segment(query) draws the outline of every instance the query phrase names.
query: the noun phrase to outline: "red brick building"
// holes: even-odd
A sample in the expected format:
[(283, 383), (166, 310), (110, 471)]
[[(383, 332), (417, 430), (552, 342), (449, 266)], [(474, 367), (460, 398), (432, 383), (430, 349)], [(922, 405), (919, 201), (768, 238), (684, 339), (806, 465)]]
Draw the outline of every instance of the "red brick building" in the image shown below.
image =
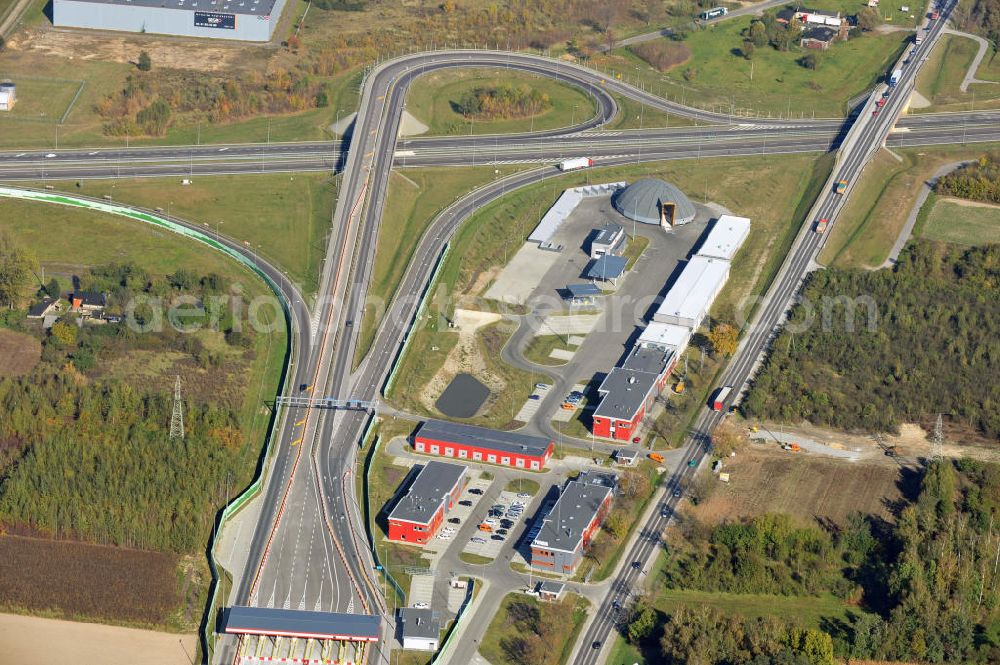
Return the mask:
[(613, 368), (604, 380), (598, 390), (601, 400), (593, 416), (593, 433), (597, 436), (630, 442), (635, 435), (647, 412), (651, 408), (656, 397), (662, 390), (676, 362), (677, 355), (674, 351), (651, 348), (635, 347), (622, 366)]
[(465, 466), (436, 461), (430, 461), (423, 467), (406, 492), (395, 504), (388, 516), (389, 530), (388, 538), (393, 541), (417, 544), (425, 544), (434, 537), (444, 520), (447, 513), (458, 499), (468, 480), (467, 471)]
[(414, 437), (414, 448), (416, 452), (453, 458), (477, 461), (523, 469), (541, 471), (554, 452), (554, 442), (546, 438), (496, 430), (442, 421), (425, 421)]
[(613, 488), (601, 483), (589, 483), (584, 480), (575, 480), (567, 483), (556, 503), (545, 517), (541, 528), (531, 543), (531, 566), (542, 570), (563, 574), (572, 574), (582, 559), (585, 551), (610, 510), (614, 492)]

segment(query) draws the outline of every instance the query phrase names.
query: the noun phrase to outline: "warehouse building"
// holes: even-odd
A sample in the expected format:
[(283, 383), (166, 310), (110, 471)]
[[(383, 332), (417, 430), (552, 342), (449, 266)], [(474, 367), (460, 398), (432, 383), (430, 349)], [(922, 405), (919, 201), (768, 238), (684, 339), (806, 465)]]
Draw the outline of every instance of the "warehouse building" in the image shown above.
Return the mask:
[(705, 237), (697, 254), (703, 256), (731, 261), (748, 236), (751, 222), (749, 218), (726, 215), (721, 215)]
[(546, 571), (568, 575), (574, 572), (582, 559), (585, 551), (610, 509), (613, 497), (613, 488), (606, 485), (586, 483), (580, 479), (567, 483), (555, 505), (543, 520), (542, 527), (531, 543), (531, 566)]
[(407, 491), (397, 502), (388, 516), (389, 530), (389, 541), (424, 544), (434, 537), (444, 520), (447, 513), (458, 499), (468, 480), (465, 466), (430, 460), (420, 471)]
[(484, 428), (450, 422), (429, 420), (424, 422), (414, 437), (414, 450), (421, 453), (482, 462), (531, 470), (542, 470), (553, 454), (554, 442), (547, 438)]
[(279, 21), (285, 0), (53, 0), (53, 22), (55, 26), (220, 39), (263, 42), (270, 40)]
[(601, 399), (592, 417), (592, 431), (597, 436), (625, 441), (632, 440), (643, 419), (663, 387), (676, 362), (677, 355), (674, 350), (664, 351), (659, 349), (636, 346), (622, 365), (611, 370), (598, 389)]
[(706, 317), (714, 300), (728, 279), (730, 267), (730, 261), (697, 255), (691, 258), (653, 316), (653, 321), (697, 329)]
[(685, 349), (689, 342), (693, 331), (689, 327), (661, 323), (653, 321), (649, 323), (640, 335), (636, 343), (639, 347), (657, 349), (664, 351), (672, 351), (678, 355)]
[(612, 206), (626, 218), (641, 223), (661, 226), (666, 229), (670, 229), (677, 225), (686, 224), (694, 220), (696, 213), (694, 206), (683, 192), (675, 186), (660, 179), (647, 178), (639, 180), (614, 194), (612, 198)]

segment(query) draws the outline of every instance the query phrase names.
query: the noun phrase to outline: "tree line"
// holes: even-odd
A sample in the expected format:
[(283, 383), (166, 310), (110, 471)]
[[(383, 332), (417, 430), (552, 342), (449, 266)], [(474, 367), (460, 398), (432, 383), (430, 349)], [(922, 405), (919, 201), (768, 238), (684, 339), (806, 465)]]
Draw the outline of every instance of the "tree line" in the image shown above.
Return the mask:
[(507, 84), (500, 84), (495, 86), (477, 87), (463, 95), (456, 105), (457, 109), (464, 117), (488, 120), (522, 118), (538, 114), (551, 108), (551, 102), (548, 95), (527, 85), (515, 86)]
[(871, 271), (832, 269), (812, 272), (802, 292), (802, 301), (793, 308), (790, 321), (774, 342), (763, 367), (742, 406), (748, 416), (794, 422), (805, 420), (842, 429), (869, 432), (896, 431), (901, 422), (933, 422), (940, 412), (956, 426), (971, 428), (990, 438), (1000, 438), (1000, 388), (994, 377), (1000, 376), (1000, 318), (996, 314), (1000, 296), (1000, 244), (965, 249), (925, 240), (914, 240), (903, 252), (893, 270)]
[(940, 663), (992, 663), (1000, 661), (1000, 636), (994, 620), (1000, 607), (1000, 565), (1000, 523), (996, 519), (1000, 501), (1000, 465), (966, 460), (933, 462), (927, 467), (914, 500), (904, 505), (891, 525), (870, 516), (854, 515), (844, 525), (796, 526), (785, 516), (766, 515), (711, 528), (688, 522), (680, 545), (672, 541), (667, 566), (658, 581), (662, 587), (753, 593), (808, 595), (831, 593), (858, 607), (842, 617), (825, 617), (818, 629), (804, 629), (791, 620), (776, 618), (746, 618), (709, 609), (678, 609), (664, 615), (647, 600), (640, 603), (622, 630), (627, 639), (671, 663), (790, 663), (830, 664), (834, 658)]
[(935, 192), (940, 195), (957, 197), (992, 203), (1000, 203), (1000, 155), (994, 154), (988, 154), (982, 156), (976, 161), (961, 167), (950, 173), (940, 177), (935, 185)]

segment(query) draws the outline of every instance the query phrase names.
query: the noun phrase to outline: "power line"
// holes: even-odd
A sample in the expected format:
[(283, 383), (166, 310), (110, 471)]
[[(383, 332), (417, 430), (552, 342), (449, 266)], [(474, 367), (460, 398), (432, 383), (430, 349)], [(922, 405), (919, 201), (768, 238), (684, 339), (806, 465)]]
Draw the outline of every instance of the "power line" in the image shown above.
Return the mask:
[(178, 374), (175, 381), (173, 407), (170, 428), (170, 438), (176, 438), (183, 439), (184, 435), (183, 412), (183, 404), (181, 394), (181, 382)]

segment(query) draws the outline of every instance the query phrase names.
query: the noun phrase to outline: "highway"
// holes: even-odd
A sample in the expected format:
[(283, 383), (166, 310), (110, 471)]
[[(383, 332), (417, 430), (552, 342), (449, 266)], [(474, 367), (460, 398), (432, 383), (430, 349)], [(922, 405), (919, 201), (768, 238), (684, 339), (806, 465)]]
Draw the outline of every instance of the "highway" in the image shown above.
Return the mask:
[[(721, 385), (732, 386), (734, 396), (726, 406), (738, 401), (781, 324), (785, 321), (794, 296), (808, 272), (827, 235), (814, 233), (811, 220), (827, 218), (833, 226), (855, 183), (871, 157), (883, 142), (903, 108), (914, 84), (917, 72), (938, 39), (954, 4), (952, 0), (941, 8), (942, 19), (931, 22), (928, 36), (903, 67), (903, 76), (888, 98), (886, 105), (875, 116), (875, 96), (869, 99), (846, 140), (827, 188), (814, 207), (807, 223), (803, 226), (778, 275), (741, 340), (738, 350), (724, 371)], [(577, 647), (573, 662), (579, 665), (593, 665), (599, 662), (614, 634), (617, 613), (613, 602), (627, 603), (631, 589), (641, 585), (641, 577), (658, 553), (662, 533), (672, 519), (678, 500), (671, 496), (663, 501), (667, 512), (654, 511), (648, 522), (639, 526), (642, 534), (624, 560), (625, 564), (616, 578), (612, 593), (606, 597)], [(669, 488), (682, 486), (695, 472), (710, 451), (711, 431), (724, 419), (726, 411), (713, 411), (705, 407), (700, 414), (685, 445), (685, 459), (669, 482)], [(841, 179), (847, 180), (850, 184), (845, 196), (832, 192), (832, 183)], [(639, 561), (638, 568), (628, 564)]]
[[(136, 148), (123, 151), (81, 150), (0, 154), (0, 180), (323, 170), (341, 170), (342, 176), (317, 304), (310, 319), (297, 304), (294, 317), (295, 367), (284, 393), (375, 401), (401, 348), (429, 278), (455, 228), (483, 204), (518, 187), (559, 175), (552, 154), (595, 156), (599, 165), (670, 159), (827, 150), (844, 142), (836, 175), (853, 181), (892, 127), (921, 59), (941, 32), (937, 24), (880, 116), (870, 116), (870, 100), (845, 137), (843, 121), (751, 119), (745, 124), (730, 124), (731, 117), (682, 107), (575, 65), (525, 54), (482, 51), (461, 51), (409, 55), (380, 64), (366, 79), (349, 151), (337, 143)], [(363, 411), (284, 410), (275, 430), (276, 445), (245, 570), (234, 572), (238, 604), (383, 614), (390, 629), (355, 495), (357, 447), (371, 416)], [(555, 77), (588, 90), (598, 102), (598, 113), (568, 133), (564, 130), (513, 137), (458, 137), (398, 140), (398, 130), (407, 87), (418, 75), (436, 68), (463, 66), (511, 67)], [(465, 165), (502, 162), (545, 162), (543, 166), (497, 180), (465, 196), (438, 215), (422, 237), (366, 358), (352, 373), (357, 334), (368, 287), (390, 171), (394, 166)], [(725, 375), (727, 384), (744, 386), (823, 239), (804, 228)], [(1000, 140), (999, 116), (989, 113), (909, 117), (888, 144), (907, 145)], [(593, 130), (614, 116), (617, 107), (607, 91), (688, 118), (725, 126), (605, 132)], [(588, 646), (575, 662), (596, 663), (601, 651), (588, 649), (592, 641), (606, 642), (613, 629), (612, 595), (601, 605), (582, 643)], [(722, 416), (706, 410), (699, 418), (685, 457), (700, 462), (705, 453), (710, 432)], [(642, 529), (653, 538), (641, 538), (626, 561), (650, 559), (667, 518), (656, 517)], [(219, 639), (214, 662), (238, 662), (237, 642), (226, 637)], [(834, 220), (845, 198), (828, 194), (820, 198), (817, 214)], [(631, 588), (640, 573), (626, 566), (612, 588)], [(370, 662), (387, 662), (387, 651), (377, 648), (365, 655)]]

